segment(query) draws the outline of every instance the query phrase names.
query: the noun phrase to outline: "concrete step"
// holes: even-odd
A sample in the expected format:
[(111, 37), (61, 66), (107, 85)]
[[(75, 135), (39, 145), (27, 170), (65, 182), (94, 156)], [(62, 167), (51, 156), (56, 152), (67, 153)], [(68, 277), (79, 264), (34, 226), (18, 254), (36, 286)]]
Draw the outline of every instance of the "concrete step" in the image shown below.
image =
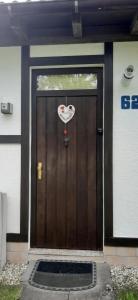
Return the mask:
[(102, 251), (94, 251), (76, 250), (71, 250), (53, 249), (41, 249), (33, 248), (35, 249), (30, 249), (28, 253), (28, 260), (30, 261), (34, 260), (33, 261), (40, 259), (60, 260), (83, 261), (89, 261), (104, 262), (104, 255)]

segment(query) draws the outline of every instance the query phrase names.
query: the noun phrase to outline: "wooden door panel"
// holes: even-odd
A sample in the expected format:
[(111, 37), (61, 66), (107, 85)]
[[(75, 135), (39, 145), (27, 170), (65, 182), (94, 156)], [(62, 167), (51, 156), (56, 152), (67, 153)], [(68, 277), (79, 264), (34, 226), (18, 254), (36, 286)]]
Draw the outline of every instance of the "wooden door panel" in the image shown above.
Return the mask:
[(77, 244), (79, 249), (81, 249), (85, 247), (87, 247), (87, 218), (88, 214), (87, 207), (87, 177), (88, 179), (87, 172), (87, 161), (88, 157), (87, 148), (87, 123), (86, 125), (87, 119), (87, 101), (86, 104), (84, 100), (82, 102), (80, 98), (78, 103), (79, 109), (77, 117), (78, 121), (77, 132), (78, 132), (77, 137)]
[(57, 163), (58, 153), (52, 149), (56, 149), (57, 145), (58, 138), (57, 135), (57, 125), (56, 118), (54, 118), (55, 113), (56, 109), (56, 102), (52, 97), (50, 102), (45, 100), (46, 104), (46, 126), (45, 139), (47, 140), (46, 157), (46, 175), (47, 191), (45, 196), (46, 198), (46, 221), (45, 225), (46, 231), (45, 244), (46, 242), (48, 247), (50, 244), (53, 248), (56, 244), (57, 235), (56, 234), (56, 207), (57, 209), (56, 200), (56, 195), (57, 173)]
[(45, 123), (45, 119), (46, 103), (44, 98), (39, 98), (37, 102), (37, 123), (36, 127), (37, 133), (36, 132), (37, 142), (37, 146), (36, 144), (37, 152), (37, 162), (42, 162), (43, 166), (43, 180), (41, 181), (37, 180), (37, 187), (36, 191), (37, 195), (36, 212), (36, 242), (38, 246), (42, 246), (44, 242), (45, 238), (45, 225), (44, 227), (45, 221), (45, 210), (46, 204), (45, 200), (46, 188), (46, 169), (45, 165), (46, 155), (45, 149), (46, 149), (45, 128), (46, 128)]
[[(96, 192), (97, 194), (96, 187), (96, 175), (97, 177), (96, 163), (97, 159), (96, 158), (96, 154), (97, 150), (96, 145), (96, 98), (94, 102), (90, 102), (88, 112), (88, 122), (89, 126), (88, 131), (89, 132), (88, 137), (88, 183), (87, 187), (88, 193), (88, 238), (87, 242), (88, 246), (92, 249), (94, 249), (96, 244), (97, 230), (97, 218), (93, 217), (98, 215), (97, 214), (96, 209), (97, 209), (96, 202)], [(91, 122), (93, 122), (93, 126), (91, 126)], [(95, 222), (92, 221), (95, 219)]]
[[(57, 144), (57, 151), (58, 155), (57, 162), (57, 248), (64, 248), (66, 243), (66, 200), (65, 202), (66, 196), (66, 153), (65, 148), (63, 144), (63, 126), (62, 122), (58, 119), (57, 112), (57, 107), (56, 109), (57, 129), (57, 135), (58, 139)], [(57, 105), (57, 106), (65, 102), (60, 98), (58, 98)]]
[[(66, 192), (67, 218), (66, 239), (66, 244), (67, 248), (71, 248), (74, 249), (76, 245), (76, 240), (77, 220), (77, 214), (76, 199), (77, 195), (76, 184), (77, 169), (76, 169), (77, 149), (76, 141), (77, 131), (76, 116), (74, 116), (70, 123), (68, 125), (68, 132), (70, 139), (69, 143), (69, 147), (66, 149), (67, 155), (67, 176), (66, 183), (67, 181)], [(75, 106), (73, 99), (71, 99), (71, 103), (69, 99), (68, 101)]]
[(91, 249), (95, 250), (97, 247), (97, 226), (96, 181), (96, 120), (97, 111), (96, 110), (97, 100), (96, 96), (67, 97), (68, 104), (74, 105), (76, 110), (75, 114), (71, 121), (67, 124), (68, 134), (70, 138), (69, 146), (65, 148), (64, 141), (64, 123), (58, 118), (57, 109), (59, 104), (66, 104), (66, 97), (37, 97), (37, 161), (43, 161), (43, 179), (37, 182), (37, 209), (36, 213), (37, 217), (36, 234), (37, 236), (36, 241), (37, 247), (72, 249)]

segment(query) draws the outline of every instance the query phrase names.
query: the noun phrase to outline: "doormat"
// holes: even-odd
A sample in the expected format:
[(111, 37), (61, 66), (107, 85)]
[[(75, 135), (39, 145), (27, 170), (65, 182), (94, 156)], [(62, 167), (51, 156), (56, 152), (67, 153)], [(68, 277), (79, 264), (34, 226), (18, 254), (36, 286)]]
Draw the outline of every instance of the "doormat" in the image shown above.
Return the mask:
[(29, 279), (29, 284), (35, 287), (42, 289), (54, 290), (59, 291), (63, 290), (64, 291), (76, 290), (80, 290), (92, 288), (96, 285), (96, 263), (94, 262), (86, 262), (58, 261), (54, 261), (38, 260), (35, 264)]

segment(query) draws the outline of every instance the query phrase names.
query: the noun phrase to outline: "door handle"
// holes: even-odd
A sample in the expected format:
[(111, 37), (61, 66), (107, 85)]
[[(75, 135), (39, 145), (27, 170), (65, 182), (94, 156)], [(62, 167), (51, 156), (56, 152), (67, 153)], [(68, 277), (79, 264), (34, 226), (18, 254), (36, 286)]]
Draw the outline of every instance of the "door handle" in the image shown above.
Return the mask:
[(38, 162), (37, 167), (37, 178), (38, 180), (42, 180), (42, 176), (43, 170), (42, 171), (43, 167), (42, 162)]

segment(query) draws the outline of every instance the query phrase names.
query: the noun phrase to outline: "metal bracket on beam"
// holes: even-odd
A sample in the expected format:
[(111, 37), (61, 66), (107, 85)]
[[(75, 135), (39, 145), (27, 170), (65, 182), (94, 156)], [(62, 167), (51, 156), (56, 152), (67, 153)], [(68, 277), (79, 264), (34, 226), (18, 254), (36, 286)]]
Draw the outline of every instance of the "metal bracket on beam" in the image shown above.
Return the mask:
[(78, 14), (79, 12), (79, 7), (78, 0), (75, 0), (74, 4), (75, 8), (75, 13)]
[(74, 38), (82, 38), (82, 24), (81, 15), (79, 13), (79, 7), (78, 0), (75, 0), (74, 2), (74, 6), (75, 12), (72, 17), (72, 26), (73, 34)]

